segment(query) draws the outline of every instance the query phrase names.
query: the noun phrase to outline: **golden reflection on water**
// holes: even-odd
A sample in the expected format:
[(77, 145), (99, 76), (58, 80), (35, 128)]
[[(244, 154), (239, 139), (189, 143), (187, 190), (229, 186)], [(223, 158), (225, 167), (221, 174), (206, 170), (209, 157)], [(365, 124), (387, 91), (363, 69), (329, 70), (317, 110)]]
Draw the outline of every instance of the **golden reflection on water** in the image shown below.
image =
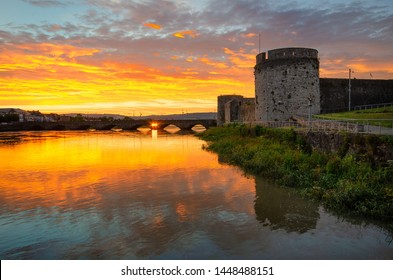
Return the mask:
[[(219, 164), (214, 155), (206, 152), (201, 153), (201, 146), (202, 142), (195, 137), (182, 137), (163, 135), (159, 136), (157, 130), (153, 130), (150, 135), (145, 135), (129, 133), (67, 133), (63, 135), (59, 132), (58, 138), (43, 138), (39, 140), (22, 142), (21, 144), (0, 146), (0, 155), (3, 160), (0, 161), (0, 169), (3, 174), (0, 178), (0, 184), (1, 202), (12, 208), (24, 209), (53, 206), (72, 208), (89, 207), (93, 205), (102, 203), (104, 193), (118, 193), (135, 191), (139, 188), (140, 194), (153, 195), (153, 191), (159, 193), (165, 191), (171, 193), (190, 192), (210, 192), (212, 187), (211, 180), (219, 178), (225, 178), (225, 173), (228, 168)], [(248, 180), (244, 178), (244, 182), (232, 182), (224, 194), (229, 197), (238, 192), (250, 191), (254, 186), (248, 183), (249, 189), (245, 190), (243, 185)], [(180, 218), (185, 219), (185, 207), (179, 213)], [(165, 184), (158, 187), (155, 181), (160, 181)], [(248, 211), (253, 211), (251, 204)], [(236, 180), (243, 180), (241, 176)]]

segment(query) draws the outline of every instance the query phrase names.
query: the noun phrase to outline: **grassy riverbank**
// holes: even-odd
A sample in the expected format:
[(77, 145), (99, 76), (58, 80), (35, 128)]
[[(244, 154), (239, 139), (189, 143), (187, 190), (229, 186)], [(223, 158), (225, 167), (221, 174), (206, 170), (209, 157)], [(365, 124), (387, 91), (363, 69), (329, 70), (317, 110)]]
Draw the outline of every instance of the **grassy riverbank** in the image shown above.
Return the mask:
[[(322, 201), (328, 208), (389, 222), (393, 228), (393, 165), (388, 163), (376, 163), (368, 157), (364, 157), (349, 153), (323, 153), (312, 149), (303, 136), (291, 129), (271, 129), (260, 127), (249, 128), (243, 125), (211, 128), (198, 136), (208, 142), (206, 149), (217, 153), (222, 161), (239, 166), (248, 173), (261, 175), (275, 180), (282, 186), (297, 188), (304, 195)], [(385, 138), (390, 149), (392, 148), (392, 139)], [(372, 145), (375, 140), (368, 140), (364, 142), (371, 143), (369, 149), (373, 149)]]

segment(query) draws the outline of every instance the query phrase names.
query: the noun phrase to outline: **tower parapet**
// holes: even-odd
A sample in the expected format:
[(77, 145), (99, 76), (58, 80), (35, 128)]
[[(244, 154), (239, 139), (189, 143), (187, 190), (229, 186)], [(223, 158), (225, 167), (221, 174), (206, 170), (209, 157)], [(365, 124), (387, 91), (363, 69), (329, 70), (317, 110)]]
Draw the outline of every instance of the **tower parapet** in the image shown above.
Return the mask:
[(263, 63), (269, 61), (280, 59), (288, 59), (305, 58), (318, 59), (318, 52), (316, 49), (304, 48), (279, 48), (281, 49), (276, 49), (261, 53), (256, 56), (256, 64)]

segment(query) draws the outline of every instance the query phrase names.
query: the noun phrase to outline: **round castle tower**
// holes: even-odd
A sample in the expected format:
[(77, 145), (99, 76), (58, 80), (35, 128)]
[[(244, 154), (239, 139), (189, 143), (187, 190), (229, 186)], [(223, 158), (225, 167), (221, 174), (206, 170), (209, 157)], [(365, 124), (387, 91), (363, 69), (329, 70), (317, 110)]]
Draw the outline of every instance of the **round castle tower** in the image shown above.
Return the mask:
[(297, 116), (307, 116), (311, 110), (312, 115), (320, 113), (320, 96), (318, 51), (314, 49), (304, 48), (282, 48), (260, 53), (256, 57), (256, 66), (254, 67), (255, 83), (255, 117), (256, 121), (284, 121)]

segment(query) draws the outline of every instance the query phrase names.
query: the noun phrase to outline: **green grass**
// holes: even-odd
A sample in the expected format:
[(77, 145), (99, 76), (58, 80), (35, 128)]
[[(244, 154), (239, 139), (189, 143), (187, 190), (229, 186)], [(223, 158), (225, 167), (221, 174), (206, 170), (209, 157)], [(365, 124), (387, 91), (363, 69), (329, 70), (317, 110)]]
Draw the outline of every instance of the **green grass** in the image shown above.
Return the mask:
[[(217, 153), (222, 161), (239, 166), (248, 173), (267, 177), (275, 180), (282, 186), (296, 188), (304, 195), (321, 201), (329, 208), (362, 216), (386, 221), (393, 225), (393, 166), (388, 164), (383, 165), (374, 163), (369, 157), (358, 157), (352, 154), (344, 153), (338, 154), (313, 151), (303, 136), (291, 129), (271, 129), (257, 126), (253, 128), (242, 125), (234, 125), (226, 127), (218, 127), (209, 129), (198, 136), (208, 142), (206, 149)], [(374, 141), (366, 141), (368, 137), (364, 142), (371, 154)], [(381, 142), (385, 138), (378, 138)]]
[(393, 106), (389, 106), (391, 107), (362, 110), (346, 112), (335, 113), (327, 114), (315, 115), (314, 117), (319, 119), (336, 120), (348, 120), (359, 123), (363, 124), (367, 124), (387, 127), (392, 128), (393, 126)]

